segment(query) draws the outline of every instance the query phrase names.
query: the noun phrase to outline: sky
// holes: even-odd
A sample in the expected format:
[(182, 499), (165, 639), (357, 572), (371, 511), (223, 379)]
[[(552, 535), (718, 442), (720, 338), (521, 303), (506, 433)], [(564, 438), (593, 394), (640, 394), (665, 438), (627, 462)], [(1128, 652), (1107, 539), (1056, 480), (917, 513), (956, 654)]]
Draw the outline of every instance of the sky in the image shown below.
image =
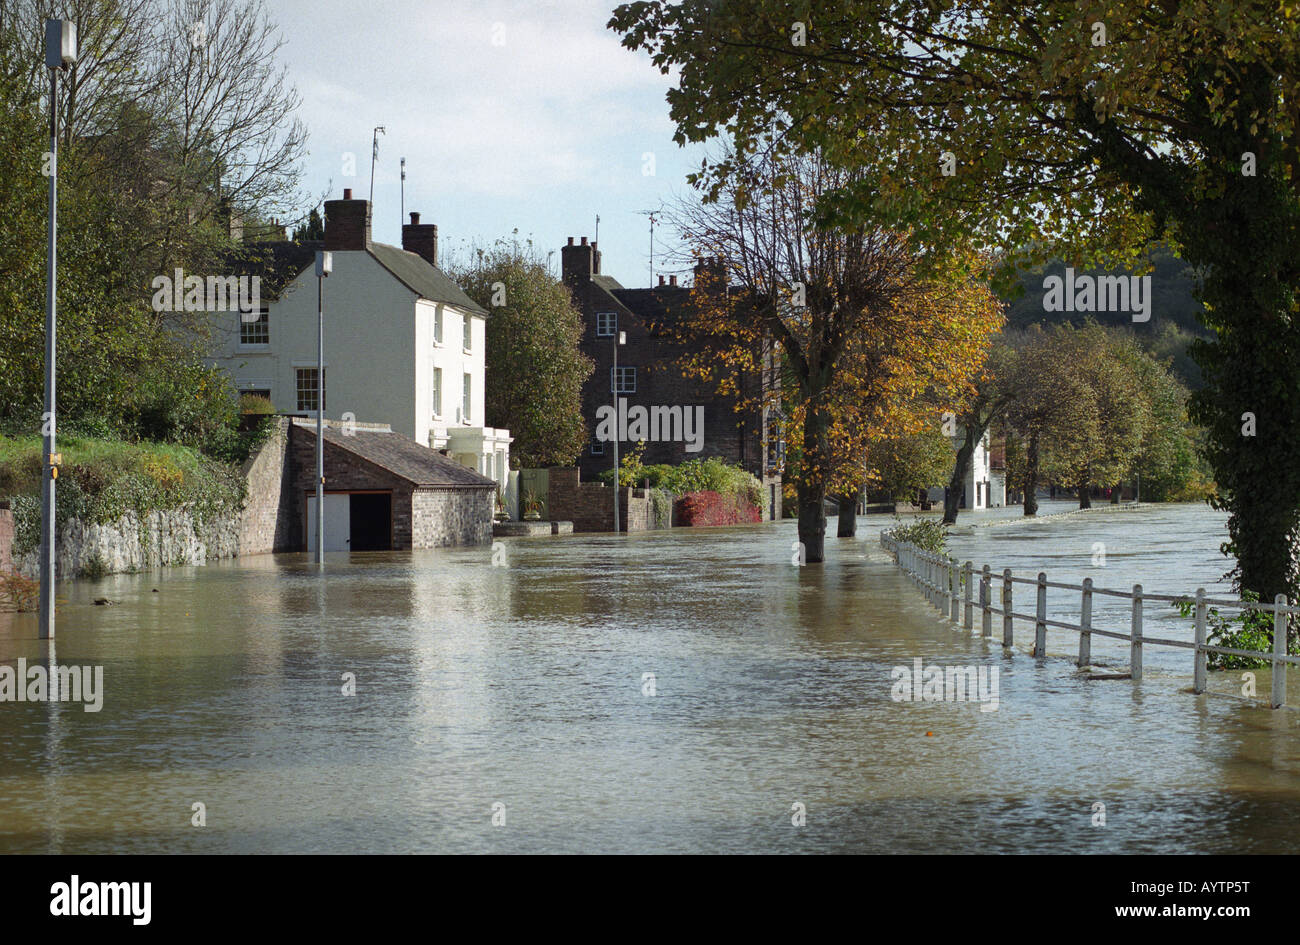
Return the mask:
[[(439, 227), (439, 261), (512, 236), (531, 241), (559, 272), (560, 247), (569, 236), (595, 238), (598, 214), (602, 271), (632, 288), (651, 284), (649, 221), (644, 213), (690, 194), (685, 178), (705, 156), (704, 147), (677, 147), (665, 97), (672, 78), (659, 74), (647, 54), (622, 48), (617, 34), (605, 27), (616, 0), (368, 0), (266, 0), (286, 42), (278, 57), (303, 99), (299, 114), (310, 134), (303, 187), (314, 196), (341, 197), (346, 186), (359, 198), (368, 196), (373, 128), (383, 125), (374, 177), (373, 239), (400, 246), (401, 200), (399, 159), (406, 157), (405, 208)], [(656, 275), (685, 271), (661, 266), (660, 247), (676, 237), (663, 224), (656, 226)], [(346, 176), (348, 154), (352, 155), (356, 176)]]

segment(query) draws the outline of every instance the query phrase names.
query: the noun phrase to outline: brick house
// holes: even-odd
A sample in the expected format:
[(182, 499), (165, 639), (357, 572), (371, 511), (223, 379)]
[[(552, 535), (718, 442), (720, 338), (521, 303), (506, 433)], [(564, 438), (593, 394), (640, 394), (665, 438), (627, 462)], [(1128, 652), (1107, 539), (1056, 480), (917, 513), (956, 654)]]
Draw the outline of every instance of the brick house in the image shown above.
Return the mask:
[[(765, 410), (736, 411), (736, 398), (722, 396), (701, 381), (684, 377), (676, 363), (681, 354), (680, 344), (666, 329), (691, 306), (692, 288), (678, 285), (676, 276), (652, 288), (629, 289), (601, 271), (600, 251), (584, 237), (576, 244), (572, 236), (561, 250), (563, 278), (585, 323), (579, 348), (596, 363), (594, 372), (584, 384), (582, 394), (584, 420), (594, 435), (577, 462), (583, 480), (594, 481), (599, 474), (613, 467), (613, 444), (595, 439), (599, 408), (613, 405), (615, 394), (633, 406), (703, 408), (702, 448), (692, 453), (683, 441), (646, 441), (643, 461), (647, 464), (679, 464), (691, 459), (717, 457), (742, 466), (762, 482), (769, 518), (780, 519), (783, 448), (776, 419)], [(749, 395), (761, 383), (776, 383), (769, 347), (764, 376), (739, 378), (740, 389)], [(619, 331), (626, 333), (626, 343), (618, 348), (618, 377), (614, 376), (614, 347)], [(620, 458), (638, 443), (619, 439)]]
[[(324, 427), (325, 505), (325, 551), (405, 550), (490, 543), (497, 482), (381, 424), (341, 424), (331, 422)], [(287, 504), (292, 514), (291, 550), (315, 550), (315, 506), (316, 434), (314, 421), (295, 420), (289, 430)]]

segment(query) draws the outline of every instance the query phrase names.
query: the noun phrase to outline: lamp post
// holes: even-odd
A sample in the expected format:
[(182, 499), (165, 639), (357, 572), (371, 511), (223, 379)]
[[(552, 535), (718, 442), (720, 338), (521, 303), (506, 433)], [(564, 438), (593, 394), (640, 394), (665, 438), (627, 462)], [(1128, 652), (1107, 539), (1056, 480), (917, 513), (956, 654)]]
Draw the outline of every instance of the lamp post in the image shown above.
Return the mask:
[(316, 481), (316, 549), (315, 562), (319, 565), (323, 565), (324, 522), (324, 513), (323, 418), (325, 393), (323, 374), (323, 280), (332, 272), (332, 252), (316, 251), (316, 273), (318, 281), (318, 352), (317, 375)]
[(613, 439), (614, 497), (613, 520), (615, 533), (620, 531), (620, 519), (619, 496), (621, 487), (619, 471), (619, 440), (621, 433), (619, 429), (619, 409), (618, 354), (618, 347), (626, 343), (626, 332), (616, 331), (614, 335), (612, 380), (612, 386), (614, 394), (614, 435)]
[(58, 97), (58, 74), (76, 63), (77, 56), (76, 25), (67, 20), (47, 19), (45, 23), (45, 63), (50, 72), (50, 163), (48, 205), (47, 291), (44, 411), (42, 426), (44, 460), (42, 498), (39, 610), (39, 639), (52, 639), (55, 634), (55, 486), (60, 458), (56, 452), (56, 395), (55, 364), (56, 360), (57, 210)]

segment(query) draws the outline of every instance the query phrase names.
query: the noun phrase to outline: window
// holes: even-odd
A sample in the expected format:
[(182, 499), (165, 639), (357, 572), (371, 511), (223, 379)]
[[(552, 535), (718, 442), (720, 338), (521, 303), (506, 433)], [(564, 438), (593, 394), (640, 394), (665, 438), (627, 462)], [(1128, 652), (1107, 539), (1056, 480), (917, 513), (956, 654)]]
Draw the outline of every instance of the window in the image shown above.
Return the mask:
[(433, 368), (433, 375), (432, 400), (432, 409), (434, 417), (440, 417), (442, 413), (442, 368)]
[(245, 321), (241, 314), (239, 344), (244, 345), (269, 345), (269, 310), (268, 306), (262, 306), (257, 319), (253, 321)]
[(462, 417), (463, 423), (469, 424), (471, 417), (471, 375), (467, 373), (463, 377)]
[(434, 341), (435, 345), (441, 345), (443, 342), (443, 311), (441, 307), (438, 307), (435, 312), (434, 325)]
[(472, 351), (472, 317), (467, 314), (463, 318), (463, 349), (467, 352)]
[(619, 366), (611, 369), (611, 392), (619, 394), (628, 394), (636, 392), (636, 367)]
[(614, 335), (617, 325), (617, 312), (598, 312), (596, 315), (596, 336), (609, 337)]
[(591, 455), (602, 456), (605, 454), (605, 442), (597, 439), (592, 441), (591, 448)]
[[(296, 368), (297, 411), (313, 412), (317, 410), (317, 370), (313, 368)], [(325, 392), (323, 382), (327, 379), (322, 376), (321, 395), (322, 403), (320, 409), (324, 409)]]

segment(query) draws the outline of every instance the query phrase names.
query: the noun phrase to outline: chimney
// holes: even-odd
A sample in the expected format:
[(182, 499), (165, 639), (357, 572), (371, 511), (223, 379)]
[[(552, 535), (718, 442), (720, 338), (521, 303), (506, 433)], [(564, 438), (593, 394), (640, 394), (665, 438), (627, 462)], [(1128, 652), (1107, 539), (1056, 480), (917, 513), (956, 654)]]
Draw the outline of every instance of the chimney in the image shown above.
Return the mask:
[(343, 200), (325, 201), (325, 229), (324, 250), (329, 251), (365, 250), (371, 242), (371, 210), (368, 200), (352, 200), (352, 189), (344, 189)]
[(661, 287), (665, 285), (665, 278), (663, 275), (659, 275), (658, 278), (659, 280), (658, 285)]
[(593, 246), (589, 245), (586, 237), (581, 238), (581, 245), (574, 245), (572, 236), (566, 245), (561, 248), (563, 282), (571, 289), (579, 288), (589, 283), (594, 272)]
[(597, 243), (592, 241), (591, 246), (593, 257), (593, 273), (599, 275), (601, 272), (601, 255), (597, 248)]
[(669, 278), (671, 287), (677, 287), (677, 276), (672, 274)]
[(421, 224), (419, 212), (410, 212), (410, 223), (402, 226), (402, 249), (419, 255), (432, 265), (437, 266), (437, 253), (438, 233), (436, 224)]

